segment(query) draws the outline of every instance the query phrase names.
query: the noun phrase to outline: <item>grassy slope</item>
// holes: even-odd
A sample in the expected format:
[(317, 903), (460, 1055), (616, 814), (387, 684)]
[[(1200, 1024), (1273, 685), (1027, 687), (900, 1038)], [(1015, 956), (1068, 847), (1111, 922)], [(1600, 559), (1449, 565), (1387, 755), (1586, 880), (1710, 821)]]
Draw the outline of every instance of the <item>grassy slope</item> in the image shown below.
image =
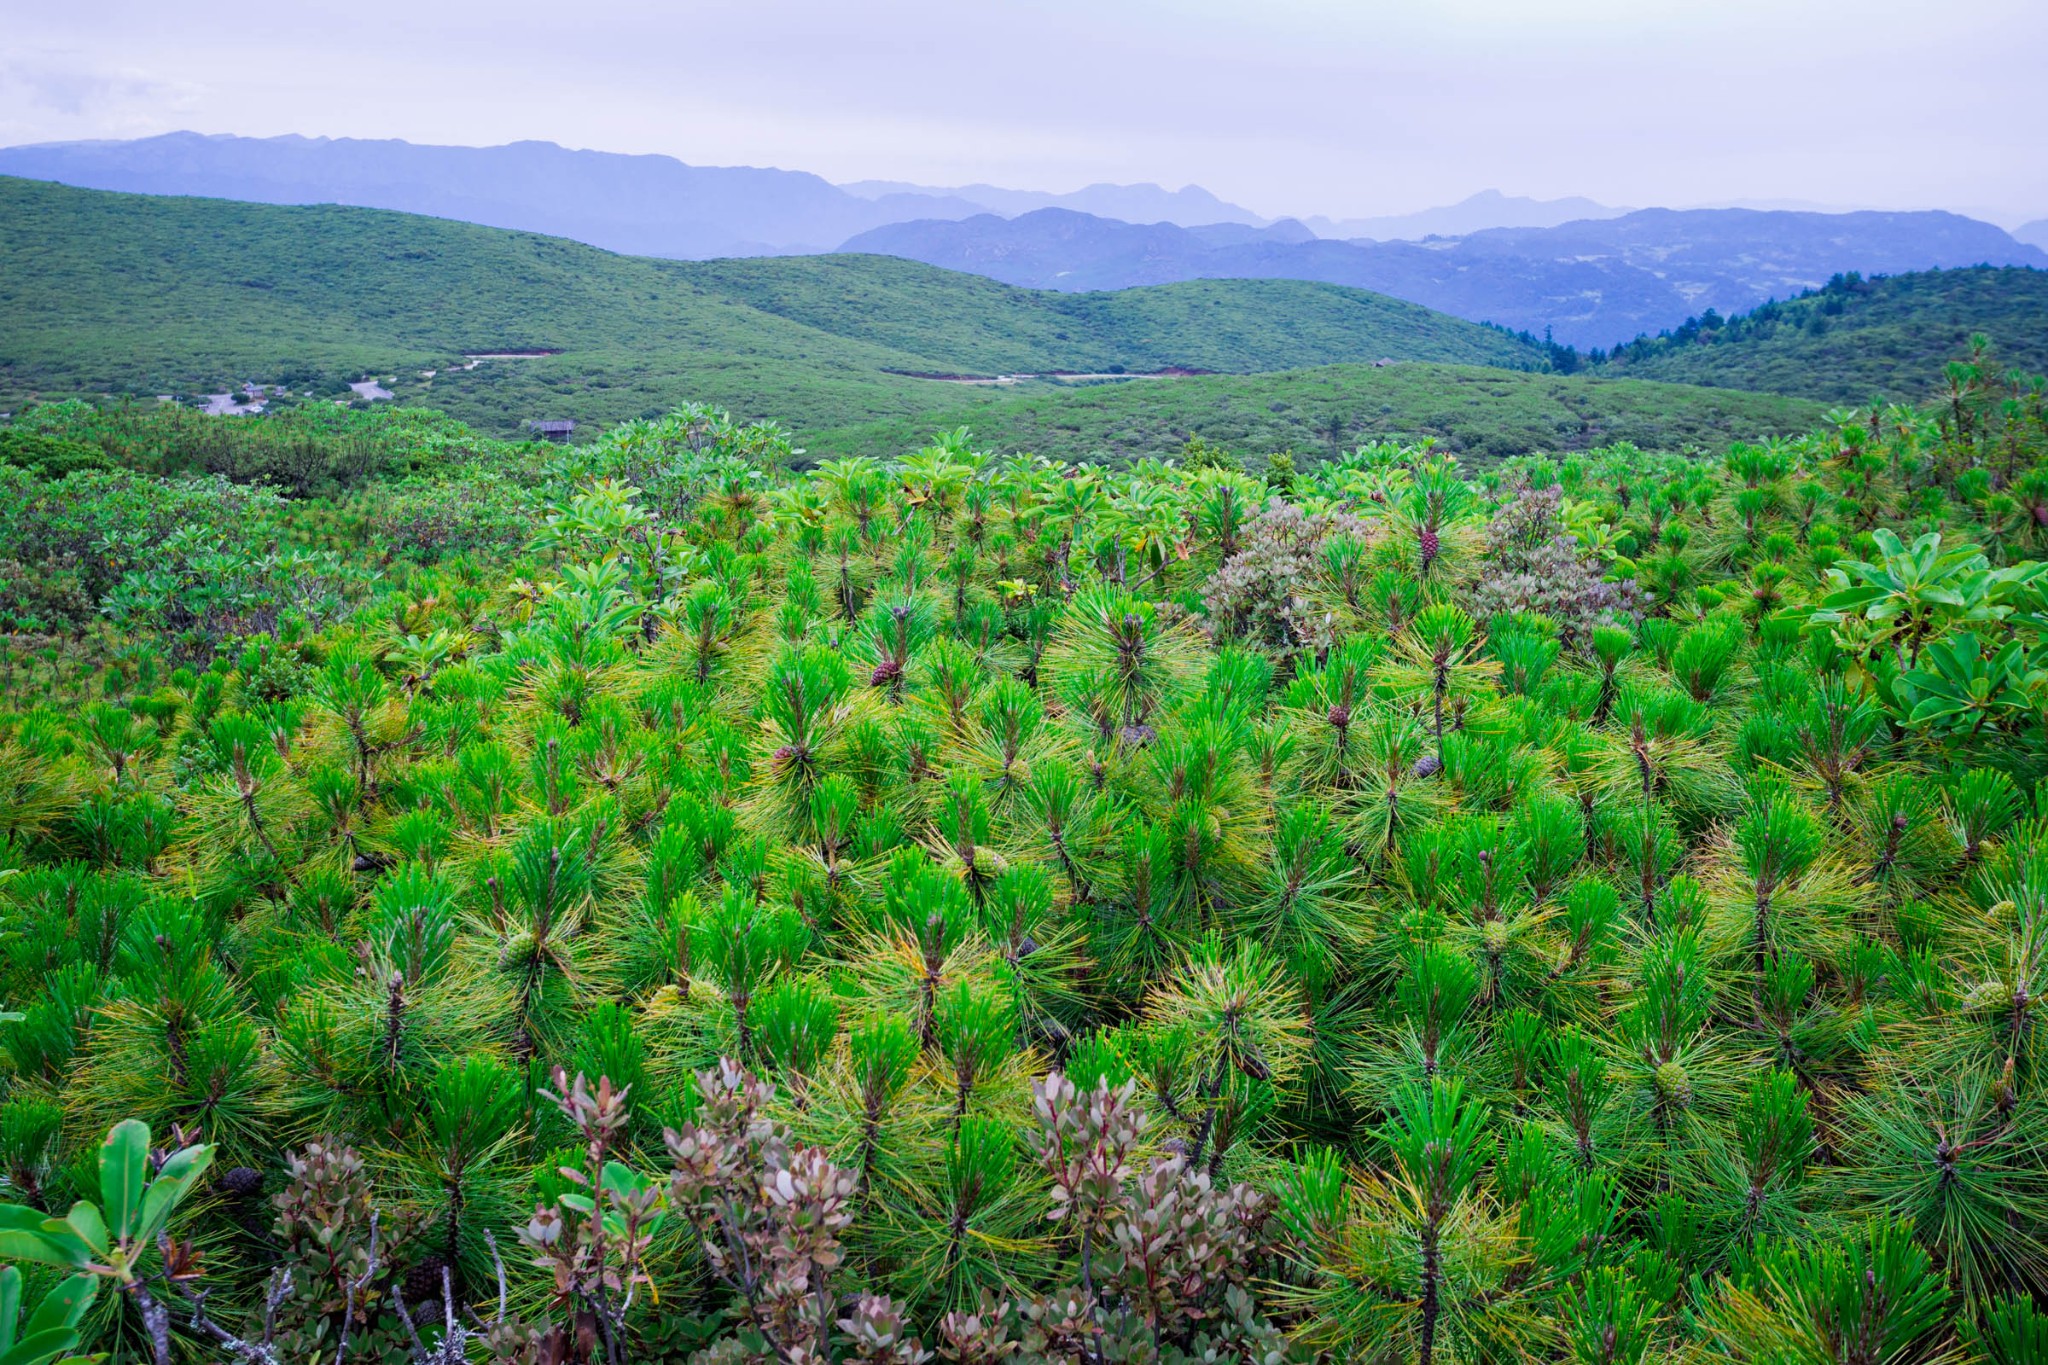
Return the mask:
[(1127, 381), (1056, 392), (1022, 388), (1008, 401), (844, 428), (810, 437), (811, 452), (818, 456), (907, 448), (934, 430), (968, 424), (983, 448), (1031, 450), (1047, 456), (1104, 458), (1170, 454), (1193, 433), (1252, 457), (1282, 448), (1317, 457), (1381, 437), (1437, 437), (1449, 448), (1484, 459), (1543, 450), (1578, 449), (1627, 439), (1645, 448), (1673, 449), (1803, 430), (1815, 425), (1823, 405), (1806, 399), (1601, 377), (1541, 375), (1464, 366), (1405, 364), (1391, 367), (1333, 366), (1266, 375)]
[[(692, 263), (619, 256), (562, 240), (382, 211), (111, 194), (0, 178), (0, 301), (11, 321), (0, 350), (0, 400), (36, 392), (189, 391), (273, 376), (284, 366), (399, 375), (401, 397), (423, 398), (496, 430), (533, 414), (609, 420), (694, 397), (808, 427), (908, 413), (960, 401), (960, 389), (905, 378), (900, 372), (978, 373), (1181, 366), (1243, 373), (1381, 355), (1510, 365), (1534, 363), (1534, 350), (1497, 332), (1364, 292), (1297, 283), (1202, 284), (1088, 297), (1022, 290), (909, 262), (859, 256)], [(544, 361), (496, 361), (450, 376), (446, 362), (465, 350), (560, 349)], [(417, 370), (443, 370), (426, 393)]]
[[(295, 365), (324, 371), (397, 373), (403, 396), (420, 396), (496, 430), (536, 415), (615, 416), (693, 393), (736, 404), (753, 395), (781, 399), (797, 419), (840, 412), (842, 403), (879, 415), (917, 403), (916, 386), (877, 377), (887, 366), (915, 367), (925, 358), (839, 338), (706, 293), (670, 263), (618, 257), (569, 242), (399, 214), (331, 207), (299, 208), (105, 194), (10, 180), (0, 186), (0, 300), (12, 320), (0, 359), (0, 389), (14, 397), (26, 391), (185, 390), (274, 375)], [(566, 354), (537, 362), (490, 362), (429, 393), (416, 393), (418, 369), (441, 367), (462, 351), (546, 347)]]
[(2048, 368), (2048, 272), (2019, 268), (1979, 268), (1905, 274), (1866, 281), (1861, 289), (1825, 290), (1748, 315), (1721, 340), (1686, 344), (1652, 343), (1645, 358), (1626, 357), (1607, 372), (1660, 380), (1799, 394), (1832, 402), (1861, 402), (1877, 397), (1918, 402), (1939, 384), (1943, 364), (1967, 352), (1972, 333), (1988, 334), (1999, 361), (2038, 372)]

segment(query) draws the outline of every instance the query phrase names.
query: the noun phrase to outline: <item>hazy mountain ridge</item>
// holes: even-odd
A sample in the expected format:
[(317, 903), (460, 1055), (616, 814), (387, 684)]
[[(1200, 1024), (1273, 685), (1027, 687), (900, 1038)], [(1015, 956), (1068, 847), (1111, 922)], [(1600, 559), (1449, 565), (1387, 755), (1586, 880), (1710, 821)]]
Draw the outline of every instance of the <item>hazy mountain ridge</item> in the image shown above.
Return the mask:
[(274, 204), (333, 203), (401, 211), (565, 237), (622, 253), (687, 258), (824, 251), (866, 228), (909, 218), (966, 217), (980, 206), (936, 196), (890, 195), (875, 200), (850, 194), (814, 174), (769, 168), (693, 166), (669, 157), (571, 150), (547, 142), (521, 142), (486, 148), (431, 146), (398, 141), (290, 136), (260, 139), (175, 133), (131, 142), (62, 143), (0, 149), (0, 174), (52, 180), (85, 188), (222, 198)]
[(687, 258), (827, 252), (849, 236), (885, 223), (999, 213), (1007, 216), (1053, 205), (1125, 220), (1264, 227), (1273, 221), (1192, 185), (1172, 192), (1155, 185), (1095, 184), (1065, 195), (978, 185), (956, 190), (877, 181), (839, 187), (812, 173), (773, 168), (696, 166), (671, 157), (578, 150), (536, 140), (480, 148), (365, 139), (290, 136), (254, 138), (180, 132), (129, 141), (67, 142), (0, 148), (0, 173), (94, 189), (221, 198), (276, 204), (332, 203), (394, 210), (561, 236), (621, 253)]
[(1350, 240), (1419, 240), (1432, 236), (1458, 236), (1495, 227), (1550, 227), (1577, 220), (1619, 217), (1635, 210), (1607, 205), (1580, 196), (1548, 200), (1506, 195), (1492, 188), (1474, 194), (1455, 204), (1429, 208), (1407, 214), (1338, 219), (1312, 215), (1304, 221), (1318, 236)]
[(1231, 243), (1168, 224), (1133, 225), (1054, 209), (1005, 220), (992, 215), (882, 226), (847, 241), (845, 250), (899, 255), (1024, 286), (1076, 290), (1117, 288), (1195, 278), (1304, 278), (1375, 290), (1470, 319), (1542, 333), (1547, 327), (1560, 342), (1591, 348), (1674, 327), (1710, 308), (1726, 314), (1822, 285), (1837, 272), (1888, 273), (1980, 264), (2048, 267), (2048, 255), (1992, 225), (1941, 212), (1820, 214), (1757, 210), (1650, 210), (1544, 228), (1507, 228), (1424, 242), (1276, 241), (1270, 234)]
[(879, 203), (903, 196), (960, 200), (1002, 217), (1013, 217), (1043, 208), (1059, 208), (1135, 223), (1167, 222), (1187, 228), (1224, 223), (1264, 228), (1278, 221), (1221, 199), (1200, 186), (1189, 185), (1173, 192), (1151, 183), (1125, 185), (1098, 183), (1067, 193), (1009, 189), (986, 184), (951, 187), (933, 187), (893, 181), (871, 180), (841, 184), (847, 192)]

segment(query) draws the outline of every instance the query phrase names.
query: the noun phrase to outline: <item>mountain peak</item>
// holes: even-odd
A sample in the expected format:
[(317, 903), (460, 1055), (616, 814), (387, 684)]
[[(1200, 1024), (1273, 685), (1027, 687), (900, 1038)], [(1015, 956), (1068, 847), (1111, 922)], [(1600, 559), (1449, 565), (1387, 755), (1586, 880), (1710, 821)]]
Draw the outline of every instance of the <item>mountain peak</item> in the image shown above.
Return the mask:
[(870, 180), (847, 183), (839, 187), (854, 195), (871, 200), (906, 194), (960, 200), (1008, 219), (1046, 208), (1059, 208), (1132, 223), (1166, 223), (1188, 228), (1226, 222), (1263, 227), (1269, 220), (1250, 210), (1223, 200), (1199, 185), (1187, 184), (1173, 191), (1151, 182), (1128, 184), (1097, 182), (1066, 192), (1010, 189), (983, 183), (946, 187), (895, 181)]

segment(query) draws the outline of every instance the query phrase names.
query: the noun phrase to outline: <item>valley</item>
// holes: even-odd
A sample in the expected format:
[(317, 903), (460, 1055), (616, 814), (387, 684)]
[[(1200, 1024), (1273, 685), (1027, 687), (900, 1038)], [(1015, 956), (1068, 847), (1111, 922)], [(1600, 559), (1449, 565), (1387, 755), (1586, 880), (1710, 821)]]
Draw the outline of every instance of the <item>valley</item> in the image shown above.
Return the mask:
[[(909, 430), (966, 427), (1058, 459), (1164, 457), (1195, 435), (1298, 449), (1305, 459), (1363, 437), (1434, 437), (1450, 449), (1491, 457), (1623, 439), (1669, 447), (1801, 430), (1816, 410), (1799, 401), (1694, 388), (1612, 385), (1582, 374), (1527, 380), (1553, 368), (1553, 352), (1535, 341), (1366, 291), (1301, 280), (1202, 281), (1098, 293), (1027, 290), (889, 257), (840, 255), (690, 262), (616, 256), (577, 243), (376, 210), (286, 207), (125, 195), (0, 179), (0, 301), (18, 321), (0, 346), (0, 404), (78, 395), (154, 402), (156, 394), (210, 394), (253, 381), (324, 401), (364, 384), (508, 437), (533, 420), (573, 420), (585, 429), (709, 401), (745, 419), (783, 421), (807, 449), (880, 453)], [(1455, 366), (1503, 370), (1497, 383), (1472, 383)], [(1130, 376), (1187, 371), (1163, 385)]]

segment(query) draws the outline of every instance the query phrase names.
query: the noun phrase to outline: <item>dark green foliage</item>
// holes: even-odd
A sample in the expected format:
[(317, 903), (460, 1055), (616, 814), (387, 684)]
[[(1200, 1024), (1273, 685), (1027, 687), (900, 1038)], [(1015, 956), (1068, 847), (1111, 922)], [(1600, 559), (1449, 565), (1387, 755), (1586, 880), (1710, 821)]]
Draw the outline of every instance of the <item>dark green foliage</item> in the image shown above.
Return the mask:
[(0, 461), (29, 471), (46, 480), (60, 479), (74, 472), (101, 470), (111, 467), (111, 463), (102, 451), (91, 445), (26, 429), (10, 428), (0, 432)]

